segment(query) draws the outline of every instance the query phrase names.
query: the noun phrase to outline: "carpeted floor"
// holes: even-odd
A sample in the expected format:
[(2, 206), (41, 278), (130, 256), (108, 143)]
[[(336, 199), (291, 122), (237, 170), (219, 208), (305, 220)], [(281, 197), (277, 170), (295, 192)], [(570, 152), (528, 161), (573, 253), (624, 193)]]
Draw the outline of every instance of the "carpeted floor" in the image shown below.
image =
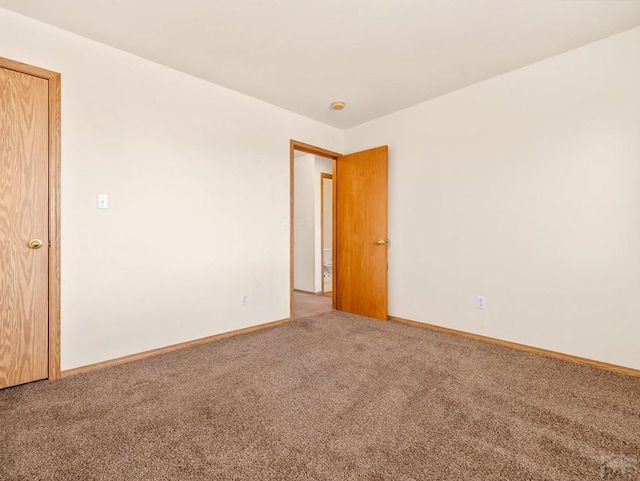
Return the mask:
[(293, 311), (294, 319), (296, 319), (313, 315), (323, 314), (332, 310), (332, 299), (330, 295), (317, 295), (295, 291), (294, 292), (294, 307)]
[(629, 377), (409, 326), (332, 312), (270, 329), (53, 382), (41, 382), (0, 391), (0, 480), (156, 480), (449, 480), (482, 481), (640, 479), (640, 379)]

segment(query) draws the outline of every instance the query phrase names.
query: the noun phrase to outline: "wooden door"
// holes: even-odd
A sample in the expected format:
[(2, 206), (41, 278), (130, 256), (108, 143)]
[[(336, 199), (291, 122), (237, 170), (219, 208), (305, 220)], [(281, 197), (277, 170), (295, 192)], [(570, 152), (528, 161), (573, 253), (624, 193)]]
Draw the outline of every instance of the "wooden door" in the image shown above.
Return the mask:
[[(48, 215), (49, 183), (48, 171), (49, 149), (49, 84), (46, 79), (9, 69), (0, 68), (0, 388), (47, 378), (49, 361), (48, 350), (48, 273), (49, 219)], [(37, 239), (43, 244), (38, 247)]]
[(335, 163), (334, 181), (335, 199), (335, 229), (334, 270), (335, 288), (334, 297), (336, 310), (387, 320), (387, 235), (388, 194), (387, 183), (388, 147), (384, 146), (365, 151), (341, 156)]

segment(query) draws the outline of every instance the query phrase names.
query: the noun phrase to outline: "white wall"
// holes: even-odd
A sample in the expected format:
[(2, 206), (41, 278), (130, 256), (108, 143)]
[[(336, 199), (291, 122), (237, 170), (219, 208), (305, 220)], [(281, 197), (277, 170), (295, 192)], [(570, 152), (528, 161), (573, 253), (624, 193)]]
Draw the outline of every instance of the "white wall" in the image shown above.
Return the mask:
[[(390, 147), (390, 205), (389, 314), (640, 369), (640, 111), (640, 27), (630, 31), (464, 89), (349, 130), (345, 136), (345, 151), (350, 152), (388, 143)], [(475, 309), (475, 295), (486, 295), (487, 310)]]
[[(325, 248), (332, 248), (333, 236), (333, 182), (332, 178), (325, 178), (323, 181), (324, 196), (322, 205), (324, 222), (323, 241)], [(327, 259), (329, 262), (331, 259)]]
[[(322, 238), (322, 264), (328, 263), (332, 264), (333, 258), (333, 179), (324, 178), (322, 182), (324, 190), (324, 197), (322, 201), (322, 221), (323, 225)], [(332, 291), (332, 266), (329, 270), (329, 276), (325, 279), (323, 270), (322, 280), (324, 287), (324, 291)], [(329, 250), (325, 257), (325, 250)]]
[[(291, 138), (341, 152), (343, 132), (246, 96), (0, 9), (0, 44), (5, 57), (62, 73), (62, 369), (68, 369), (133, 353), (284, 318), (289, 316), (289, 231), (282, 227), (289, 216), (289, 142)], [(96, 210), (95, 195), (104, 192), (110, 195), (110, 209)], [(249, 305), (241, 306), (241, 295), (249, 295)]]
[(316, 156), (315, 159), (314, 198), (314, 223), (315, 227), (314, 246), (314, 263), (315, 269), (314, 278), (315, 292), (322, 292), (323, 288), (322, 252), (322, 207), (321, 184), (321, 177), (322, 173), (328, 174), (332, 174), (333, 170), (333, 160), (327, 158)]
[(315, 167), (315, 155), (306, 154), (294, 158), (294, 289), (310, 292), (316, 292), (315, 285), (315, 267), (314, 263), (315, 257), (315, 225), (314, 221), (315, 209), (315, 193), (314, 189)]
[(307, 154), (298, 156), (294, 160), (294, 220), (295, 224), (294, 239), (294, 288), (309, 292), (317, 293), (322, 291), (321, 212), (321, 186), (320, 181), (322, 173), (331, 173), (333, 166), (332, 159)]

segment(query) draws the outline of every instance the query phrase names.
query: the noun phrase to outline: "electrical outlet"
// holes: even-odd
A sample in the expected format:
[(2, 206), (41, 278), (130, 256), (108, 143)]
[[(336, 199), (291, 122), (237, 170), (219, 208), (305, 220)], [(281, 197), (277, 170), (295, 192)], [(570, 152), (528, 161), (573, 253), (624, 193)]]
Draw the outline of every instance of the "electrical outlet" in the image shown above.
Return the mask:
[(486, 299), (484, 296), (480, 296), (480, 295), (476, 297), (476, 308), (479, 309), (486, 309)]
[(97, 197), (97, 208), (100, 209), (108, 209), (108, 195), (106, 194), (98, 194)]
[(248, 294), (247, 296), (246, 294), (242, 296), (241, 301), (241, 305), (248, 305), (249, 301)]

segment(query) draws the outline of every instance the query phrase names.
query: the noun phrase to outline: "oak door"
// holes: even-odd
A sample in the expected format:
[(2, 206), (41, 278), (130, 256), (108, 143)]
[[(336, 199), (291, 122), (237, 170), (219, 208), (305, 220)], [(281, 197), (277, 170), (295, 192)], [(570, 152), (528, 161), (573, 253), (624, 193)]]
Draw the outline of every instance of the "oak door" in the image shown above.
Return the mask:
[(0, 68), (0, 388), (11, 386), (46, 378), (48, 374), (48, 183), (49, 115), (48, 80), (8, 69)]
[(388, 192), (387, 184), (388, 146), (380, 147), (339, 157), (335, 164), (334, 181), (335, 197), (335, 247), (334, 251), (335, 309), (379, 319), (387, 319), (387, 304)]

